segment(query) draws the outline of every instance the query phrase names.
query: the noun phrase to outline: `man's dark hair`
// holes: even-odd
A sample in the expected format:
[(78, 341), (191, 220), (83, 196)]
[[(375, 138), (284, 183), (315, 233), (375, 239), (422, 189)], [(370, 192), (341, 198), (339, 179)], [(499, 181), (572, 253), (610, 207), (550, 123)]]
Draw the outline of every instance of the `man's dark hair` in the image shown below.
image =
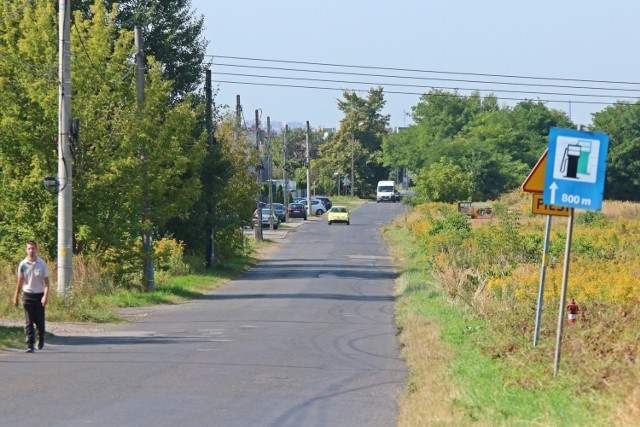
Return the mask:
[(31, 240), (27, 241), (26, 245), (32, 244), (30, 245), (32, 245), (36, 248), (37, 248), (37, 244), (35, 240)]

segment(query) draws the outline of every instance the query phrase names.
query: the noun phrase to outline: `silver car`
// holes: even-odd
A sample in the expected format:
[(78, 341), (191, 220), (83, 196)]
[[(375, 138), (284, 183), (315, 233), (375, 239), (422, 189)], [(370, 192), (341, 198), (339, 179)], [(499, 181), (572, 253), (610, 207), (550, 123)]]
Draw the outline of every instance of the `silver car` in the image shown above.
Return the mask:
[[(270, 220), (273, 219), (273, 223), (274, 229), (277, 229), (280, 223), (280, 221), (278, 217), (273, 210), (264, 208), (265, 209), (256, 209), (253, 214), (252, 218), (254, 226), (258, 226), (260, 221), (262, 227), (270, 227)], [(261, 218), (261, 221), (258, 220)]]

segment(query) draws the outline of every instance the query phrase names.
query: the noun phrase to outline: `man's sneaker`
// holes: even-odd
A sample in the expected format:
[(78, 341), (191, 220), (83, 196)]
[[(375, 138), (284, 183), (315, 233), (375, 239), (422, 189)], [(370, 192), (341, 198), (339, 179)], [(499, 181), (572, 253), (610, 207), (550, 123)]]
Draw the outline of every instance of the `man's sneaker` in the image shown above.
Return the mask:
[(25, 351), (27, 353), (33, 353), (34, 351), (34, 347), (32, 346), (28, 346)]
[(44, 340), (39, 340), (37, 345), (37, 349), (41, 351), (42, 349), (43, 351), (44, 344)]

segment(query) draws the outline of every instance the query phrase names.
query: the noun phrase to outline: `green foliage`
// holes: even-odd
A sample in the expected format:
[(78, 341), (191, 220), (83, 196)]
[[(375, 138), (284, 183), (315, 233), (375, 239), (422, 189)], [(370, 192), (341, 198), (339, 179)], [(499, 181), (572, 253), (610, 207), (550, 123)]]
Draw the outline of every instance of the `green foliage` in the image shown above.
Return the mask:
[(284, 192), (283, 187), (280, 183), (277, 188), (276, 195), (276, 199), (278, 202), (282, 202), (284, 205)]
[(441, 158), (441, 160), (422, 170), (415, 180), (415, 191), (417, 200), (451, 203), (468, 200), (471, 192), (471, 178), (470, 174), (464, 172), (460, 166), (445, 158)]
[[(136, 25), (143, 28), (145, 56), (154, 58), (163, 65), (162, 75), (164, 79), (172, 82), (170, 91), (172, 101), (182, 99), (195, 90), (202, 80), (205, 70), (204, 57), (208, 43), (202, 36), (204, 19), (203, 15), (196, 16), (189, 0), (122, 0), (116, 3), (106, 0), (97, 0), (105, 9), (115, 16), (115, 23), (118, 28), (131, 33)], [(72, 10), (80, 12), (84, 18), (91, 17), (95, 0), (72, 0)]]
[(640, 201), (640, 107), (640, 102), (633, 104), (625, 102), (619, 102), (607, 107), (602, 111), (594, 114), (591, 130), (609, 133), (610, 144), (607, 162), (607, 169), (605, 191), (605, 199)]
[[(494, 199), (503, 193), (519, 187), (545, 148), (550, 127), (573, 127), (565, 113), (548, 109), (542, 102), (524, 101), (513, 107), (499, 107), (496, 96), (491, 95), (481, 98), (478, 92), (466, 97), (454, 92), (433, 90), (421, 96), (419, 103), (413, 107), (413, 117), (415, 124), (405, 131), (385, 137), (383, 144), (384, 153), (382, 157), (385, 165), (407, 167), (425, 178), (432, 173), (421, 173), (437, 163), (458, 164), (462, 173), (468, 175), (468, 184), (459, 189), (470, 198), (476, 200)], [(436, 195), (425, 200), (452, 200), (452, 198), (441, 198)]]
[(325, 189), (330, 189), (335, 182), (333, 173), (338, 172), (343, 177), (351, 177), (352, 151), (353, 153), (355, 192), (359, 197), (365, 197), (372, 193), (377, 182), (389, 176), (389, 170), (382, 166), (382, 143), (389, 121), (389, 115), (383, 115), (382, 110), (385, 104), (383, 89), (379, 87), (370, 89), (367, 98), (361, 97), (354, 92), (343, 92), (344, 100), (338, 100), (338, 108), (344, 113), (344, 117), (341, 121), (339, 130), (334, 134), (333, 139), (322, 145), (322, 159), (317, 163), (320, 181), (324, 183)]
[(586, 225), (594, 227), (601, 228), (608, 226), (612, 222), (600, 211), (585, 211), (583, 212), (579, 212), (576, 216), (575, 223), (578, 225)]
[[(203, 127), (204, 105), (184, 91), (197, 80), (177, 86), (164, 77), (174, 68), (166, 62), (161, 67), (153, 57), (148, 55), (144, 102), (138, 110), (134, 73), (130, 58), (134, 50), (132, 33), (123, 28), (121, 15), (97, 1), (93, 6), (88, 3), (74, 14), (72, 29), (72, 84), (74, 95), (74, 115), (81, 119), (80, 139), (73, 147), (73, 170), (74, 254), (94, 254), (113, 269), (114, 277), (126, 286), (136, 283), (140, 276), (139, 236), (144, 228), (174, 235), (186, 244), (185, 250), (199, 252), (204, 246), (200, 235), (214, 225), (226, 237), (226, 227), (236, 230), (248, 220), (251, 209), (246, 207), (246, 194), (254, 194), (255, 180), (246, 172), (247, 160), (232, 149), (229, 136), (226, 144), (210, 144)], [(45, 258), (56, 258), (56, 199), (44, 190), (41, 181), (44, 176), (54, 175), (57, 168), (57, 15), (53, 2), (34, 2), (25, 7), (20, 19), (0, 20), (0, 65), (4, 72), (0, 79), (0, 205), (0, 255), (11, 258), (27, 239), (37, 238)], [(185, 2), (174, 2), (155, 9), (154, 13), (166, 12), (168, 21), (153, 28), (168, 28), (180, 21), (189, 22), (189, 15), (175, 16), (179, 10), (187, 11)], [(188, 55), (198, 56), (199, 46), (190, 45)], [(174, 40), (166, 45), (169, 50), (181, 47)], [(197, 21), (186, 26), (199, 31)], [(231, 242), (220, 247), (236, 248), (237, 244)], [(194, 63), (184, 58), (181, 66), (187, 66)], [(160, 258), (155, 260), (162, 270), (164, 261)], [(4, 6), (0, 6), (0, 16), (4, 16)]]

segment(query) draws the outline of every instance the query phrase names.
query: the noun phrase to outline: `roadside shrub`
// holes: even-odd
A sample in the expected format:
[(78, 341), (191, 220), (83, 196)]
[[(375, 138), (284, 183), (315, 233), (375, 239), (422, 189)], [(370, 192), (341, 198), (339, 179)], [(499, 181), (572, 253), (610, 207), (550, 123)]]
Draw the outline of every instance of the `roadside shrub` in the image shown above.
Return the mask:
[(575, 220), (575, 224), (580, 225), (586, 225), (600, 228), (605, 227), (610, 224), (610, 220), (600, 211), (585, 211), (577, 214)]
[(188, 265), (184, 260), (184, 252), (185, 246), (183, 242), (168, 237), (164, 237), (161, 239), (153, 242), (154, 258), (154, 266), (156, 270), (168, 272), (171, 275), (184, 275), (189, 273), (190, 269)]

